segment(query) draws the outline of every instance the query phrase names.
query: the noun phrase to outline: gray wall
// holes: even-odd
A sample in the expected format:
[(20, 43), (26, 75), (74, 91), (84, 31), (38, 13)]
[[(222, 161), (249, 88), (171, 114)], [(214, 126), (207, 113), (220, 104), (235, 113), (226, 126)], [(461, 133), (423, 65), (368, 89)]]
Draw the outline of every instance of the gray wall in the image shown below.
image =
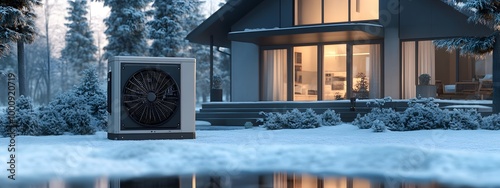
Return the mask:
[(232, 42), (232, 60), (231, 58), (232, 64), (231, 68), (232, 74), (232, 91), (231, 96), (233, 102), (254, 101), (259, 101), (259, 47), (255, 44), (239, 42)]
[(232, 26), (232, 31), (242, 31), (246, 29), (267, 28), (271, 28), (280, 27), (280, 0), (265, 0)]
[(379, 16), (379, 23), (384, 26), (384, 33), (383, 66), (383, 92), (381, 95), (382, 97), (389, 96), (395, 99), (401, 98), (401, 72), (400, 49), (400, 43), (401, 45), (400, 36), (399, 24), (400, 18), (400, 7), (399, 0), (380, 0), (379, 9), (380, 7)]

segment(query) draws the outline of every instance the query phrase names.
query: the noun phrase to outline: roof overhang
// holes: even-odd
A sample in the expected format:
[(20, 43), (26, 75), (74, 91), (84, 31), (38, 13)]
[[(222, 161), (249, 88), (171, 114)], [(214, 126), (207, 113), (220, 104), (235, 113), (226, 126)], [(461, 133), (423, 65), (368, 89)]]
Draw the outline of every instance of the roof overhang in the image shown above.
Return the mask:
[(254, 43), (260, 45), (282, 45), (315, 43), (332, 42), (357, 41), (382, 39), (384, 36), (384, 29), (382, 25), (369, 23), (347, 23), (343, 24), (316, 25), (312, 26), (301, 26), (286, 28), (256, 29), (250, 29), (243, 31), (238, 31), (230, 32), (228, 36), (230, 41), (234, 41)]
[(213, 44), (214, 46), (229, 47), (231, 42), (227, 37), (228, 34), (231, 30), (231, 26), (235, 23), (260, 3), (264, 0), (230, 0), (192, 31), (188, 34), (186, 38), (191, 42), (207, 45)]

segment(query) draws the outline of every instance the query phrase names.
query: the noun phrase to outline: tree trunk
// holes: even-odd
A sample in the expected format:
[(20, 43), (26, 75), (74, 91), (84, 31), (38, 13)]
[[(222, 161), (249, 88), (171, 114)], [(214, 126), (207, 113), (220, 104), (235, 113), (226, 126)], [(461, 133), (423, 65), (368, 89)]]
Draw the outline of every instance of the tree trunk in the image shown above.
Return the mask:
[(500, 111), (500, 33), (497, 32), (495, 35), (495, 42), (493, 52), (493, 68), (492, 72), (493, 78), (493, 113), (499, 113)]
[(50, 75), (51, 69), (51, 65), (50, 67), (51, 61), (51, 56), (50, 45), (48, 27), (49, 29), (49, 12), (48, 0), (46, 0), (45, 3), (46, 8), (45, 9), (45, 24), (46, 40), (47, 66), (47, 94), (46, 99), (47, 103), (50, 102), (51, 96), (51, 73)]
[(18, 80), (19, 96), (23, 95), (26, 96), (26, 82), (25, 69), (24, 50), (24, 42), (20, 41), (17, 42), (18, 58)]

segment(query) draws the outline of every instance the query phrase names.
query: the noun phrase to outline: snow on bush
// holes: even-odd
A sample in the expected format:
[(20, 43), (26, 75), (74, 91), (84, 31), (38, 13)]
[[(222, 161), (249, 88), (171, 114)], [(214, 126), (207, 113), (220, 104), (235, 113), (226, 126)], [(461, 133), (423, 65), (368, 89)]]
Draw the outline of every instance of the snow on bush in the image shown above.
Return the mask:
[(414, 130), (432, 129), (443, 128), (444, 121), (442, 120), (446, 120), (446, 114), (443, 110), (439, 108), (439, 105), (433, 102), (433, 98), (429, 98), (422, 100), (418, 101), (415, 99), (411, 99), (408, 103), (408, 108), (403, 112), (402, 119), (402, 126), (399, 130), (403, 131)]
[(81, 96), (85, 99), (85, 103), (89, 106), (89, 112), (92, 118), (92, 125), (101, 130), (107, 130), (107, 113), (106, 109), (107, 105), (107, 101), (105, 93), (100, 87), (100, 82), (99, 84), (98, 76), (95, 69), (87, 69), (83, 71), (83, 76), (81, 84), (75, 89), (75, 93), (80, 96)]
[(376, 106), (380, 108), (380, 107), (384, 106), (386, 102), (392, 102), (392, 98), (389, 96), (387, 97), (386, 97), (382, 99), (375, 99), (371, 100), (366, 103), (367, 107), (374, 106)]
[(390, 108), (373, 108), (370, 113), (368, 113), (363, 116), (362, 117), (359, 113), (355, 119), (352, 123), (353, 125), (357, 126), (361, 129), (368, 129), (372, 128), (372, 125), (375, 120), (378, 120), (384, 123), (385, 126), (390, 130), (397, 130), (401, 129), (402, 125), (402, 118), (401, 114)]
[(303, 114), (297, 109), (293, 109), (290, 111), (288, 111), (284, 114), (282, 116), (284, 123), (284, 127), (282, 128), (298, 129), (302, 126)]
[(466, 109), (468, 110), (460, 109), (454, 109), (448, 113), (449, 119), (449, 123), (445, 123), (444, 126), (445, 129), (458, 130), (473, 130), (478, 129), (482, 121), (482, 118), (480, 113), (478, 113), (476, 109)]
[(492, 114), (492, 115), (484, 117), (483, 116), (483, 121), (481, 122), (480, 127), (481, 129), (494, 130), (500, 130), (500, 114)]
[[(263, 122), (262, 127), (272, 130), (279, 129), (307, 129), (320, 127), (324, 122), (328, 122), (332, 125), (340, 124), (340, 115), (335, 113), (334, 111), (326, 112), (326, 116), (316, 114), (314, 110), (309, 108), (305, 112), (301, 112), (297, 109), (294, 109), (285, 113), (268, 112), (268, 113), (264, 112), (260, 112), (260, 115), (266, 116), (258, 122)], [(325, 120), (324, 117), (330, 118)]]
[(314, 110), (310, 108), (309, 108), (304, 112), (301, 114), (302, 118), (300, 124), (299, 122), (297, 127), (293, 127), (291, 128), (299, 129), (303, 129), (316, 128), (321, 126), (321, 121), (322, 123), (321, 117), (317, 114), (316, 114)]
[(322, 125), (325, 126), (332, 126), (337, 125), (342, 123), (340, 116), (340, 114), (336, 113), (334, 110), (328, 109), (322, 114), (321, 115)]
[(377, 119), (378, 120), (373, 121), (371, 129), (374, 131), (372, 132), (383, 132), (387, 129), (383, 121), (381, 121)]
[[(36, 113), (33, 107), (33, 102), (31, 98), (22, 95), (16, 99), (14, 119), (16, 127), (12, 127), (17, 135), (25, 135), (36, 136), (41, 135), (40, 121), (39, 121)], [(10, 127), (10, 122), (7, 117), (7, 113), (5, 113), (2, 118), (3, 119), (1, 124), (2, 134), (3, 136), (7, 136)]]
[(258, 119), (257, 122), (261, 122), (263, 123), (261, 126), (267, 129), (272, 130), (283, 129), (284, 125), (282, 114), (274, 112), (270, 112), (268, 113), (264, 112), (260, 112), (259, 115), (261, 115), (266, 116), (262, 119)]
[(59, 113), (55, 110), (53, 106), (49, 105), (47, 106), (43, 106), (39, 108), (38, 113), (38, 117), (40, 121), (41, 133), (41, 135), (62, 135), (66, 131), (66, 127), (67, 125), (65, 121)]
[(90, 106), (86, 103), (86, 99), (82, 96), (78, 95), (73, 91), (69, 91), (56, 97), (49, 105), (55, 112), (59, 116), (64, 120), (62, 126), (65, 127), (65, 132), (69, 132), (75, 134), (83, 135), (88, 134), (92, 134), (95, 132), (95, 128), (90, 123), (92, 118), (89, 112)]

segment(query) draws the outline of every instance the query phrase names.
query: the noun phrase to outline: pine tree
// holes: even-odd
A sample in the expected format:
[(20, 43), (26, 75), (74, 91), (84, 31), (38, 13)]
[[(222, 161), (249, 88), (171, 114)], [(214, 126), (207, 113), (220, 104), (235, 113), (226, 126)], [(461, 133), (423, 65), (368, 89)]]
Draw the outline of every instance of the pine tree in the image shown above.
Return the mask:
[(69, 8), (67, 8), (69, 16), (65, 18), (69, 23), (65, 24), (69, 29), (65, 36), (66, 44), (64, 48), (61, 52), (62, 59), (69, 65), (70, 69), (70, 75), (78, 75), (80, 72), (89, 67), (91, 62), (96, 62), (96, 58), (95, 55), (97, 51), (97, 48), (94, 44), (93, 33), (90, 29), (88, 21), (86, 16), (88, 12), (87, 0), (68, 0)]
[(10, 43), (15, 42), (22, 41), (20, 42), (30, 43), (34, 41), (36, 33), (36, 29), (34, 21), (36, 17), (33, 10), (34, 6), (42, 5), (40, 0), (18, 0), (14, 1), (10, 0), (8, 1), (0, 1), (0, 56), (6, 55), (10, 50)]
[(187, 0), (155, 0), (152, 6), (155, 10), (151, 11), (155, 18), (147, 23), (150, 29), (149, 34), (149, 38), (154, 40), (149, 51), (151, 56), (179, 57), (187, 56), (187, 51), (188, 42), (185, 38), (187, 35), (190, 22), (189, 16), (192, 12), (194, 7), (193, 0), (185, 1)]
[(486, 26), (490, 28), (494, 31), (491, 35), (487, 36), (475, 37), (464, 37), (449, 39), (441, 40), (437, 40), (434, 42), (437, 47), (446, 48), (449, 50), (459, 49), (461, 54), (479, 55), (483, 55), (493, 51), (495, 40), (495, 35), (499, 32), (500, 20), (496, 17), (500, 16), (500, 2), (496, 1), (482, 0), (467, 0), (462, 3), (462, 6), (459, 7), (454, 4), (456, 2), (451, 2), (451, 5), (455, 7), (461, 11), (470, 12), (471, 16), (469, 17), (469, 21), (477, 24), (481, 24)]
[[(210, 50), (209, 46), (193, 43), (189, 43), (190, 49), (190, 56), (195, 58), (197, 62), (196, 63), (196, 91), (197, 99), (201, 99), (200, 103), (201, 102), (207, 102), (210, 91)], [(205, 20), (205, 18), (201, 11), (202, 6), (204, 5), (203, 2), (196, 0), (190, 0), (193, 4), (193, 10), (191, 14), (189, 14), (190, 18), (186, 20), (190, 31), (194, 29)]]
[(83, 71), (83, 77), (80, 85), (75, 90), (76, 95), (82, 96), (85, 100), (89, 108), (89, 113), (93, 118), (92, 124), (96, 127), (105, 131), (107, 123), (106, 101), (107, 103), (106, 96), (103, 90), (99, 87), (100, 83), (98, 79), (98, 76), (95, 69), (88, 69)]
[(110, 15), (104, 22), (107, 27), (105, 33), (107, 36), (108, 44), (104, 48), (106, 51), (103, 58), (108, 59), (113, 56), (124, 55), (141, 56), (146, 54), (148, 48), (146, 40), (146, 15), (144, 11), (148, 4), (152, 0), (104, 0), (104, 5), (111, 8)]
[(36, 27), (34, 21), (36, 15), (33, 8), (41, 4), (40, 0), (18, 0), (14, 1), (11, 0), (7, 1), (0, 1), (0, 56), (7, 54), (10, 49), (10, 42), (17, 42), (18, 56), (18, 86), (20, 95), (26, 95), (26, 82), (25, 73), (24, 50), (24, 43), (31, 43), (34, 41), (36, 33)]

